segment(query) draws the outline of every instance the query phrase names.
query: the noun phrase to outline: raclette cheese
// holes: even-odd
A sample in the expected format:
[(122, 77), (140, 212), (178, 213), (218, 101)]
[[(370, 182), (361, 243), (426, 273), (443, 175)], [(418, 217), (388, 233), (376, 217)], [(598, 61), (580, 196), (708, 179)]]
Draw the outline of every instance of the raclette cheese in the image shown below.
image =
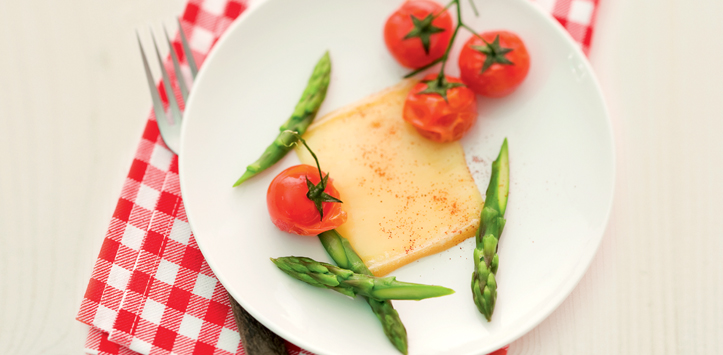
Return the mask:
[[(474, 235), (477, 229), (483, 200), (467, 167), (462, 147), (458, 142), (438, 143), (425, 139), (401, 117), (405, 98), (413, 82), (405, 81), (398, 85), (326, 116), (310, 127), (304, 137), (319, 159), (323, 171), (328, 172), (340, 194), (349, 219), (336, 230), (348, 240), (374, 275), (381, 276), (422, 257), (445, 250)], [(303, 163), (315, 166), (314, 160), (304, 147), (295, 151)]]

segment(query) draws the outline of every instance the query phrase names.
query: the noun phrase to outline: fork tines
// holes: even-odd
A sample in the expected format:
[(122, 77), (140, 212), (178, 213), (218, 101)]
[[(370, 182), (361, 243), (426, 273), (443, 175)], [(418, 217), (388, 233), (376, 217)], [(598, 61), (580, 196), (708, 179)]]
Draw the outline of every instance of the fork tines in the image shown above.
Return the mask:
[[(165, 68), (156, 40), (155, 35), (151, 27), (150, 31), (156, 55), (159, 65), (171, 115), (170, 120), (167, 116), (153, 77), (140, 37), (136, 30), (137, 38), (141, 53), (146, 76), (152, 99), (154, 111), (161, 135), (168, 148), (178, 155), (182, 114), (180, 106), (175, 97), (168, 72)], [(183, 50), (191, 72), (191, 85), (187, 85), (180, 67), (179, 58), (171, 42), (165, 27), (163, 29), (167, 45), (168, 45), (176, 77), (184, 103), (188, 100), (189, 89), (192, 85), (198, 70), (191, 51), (179, 20), (177, 19)]]

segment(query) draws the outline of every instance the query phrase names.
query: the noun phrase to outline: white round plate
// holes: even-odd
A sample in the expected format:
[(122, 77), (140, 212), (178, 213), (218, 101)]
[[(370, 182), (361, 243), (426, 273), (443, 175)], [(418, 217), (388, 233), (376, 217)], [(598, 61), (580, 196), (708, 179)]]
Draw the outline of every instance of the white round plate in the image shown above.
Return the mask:
[[(333, 65), (330, 89), (319, 116), (399, 82), (407, 70), (399, 66), (387, 52), (382, 35), (383, 23), (402, 1), (268, 0), (248, 10), (227, 32), (207, 60), (193, 90), (184, 121), (180, 162), (181, 185), (187, 212), (197, 242), (216, 276), (245, 309), (276, 333), (303, 348), (321, 354), (397, 354), (364, 301), (306, 285), (280, 272), (268, 258), (298, 254), (330, 262), (317, 238), (292, 236), (275, 229), (267, 214), (265, 195), (270, 180), (286, 167), (299, 163), (293, 152), (269, 170), (235, 189), (232, 184), (278, 134), (278, 128), (291, 113), (317, 60), (329, 49)], [(528, 0), (475, 0), (481, 15), (475, 17), (467, 1), (463, 1), (465, 21), (480, 31), (504, 29), (516, 32), (528, 45), (532, 65), (527, 79), (515, 93), (503, 99), (479, 99), (480, 116), (472, 131), (462, 140), (470, 168), (481, 191), (487, 188), (491, 164), (505, 136), (509, 139), (511, 184), (506, 227), (501, 239), (498, 300), (492, 322), (487, 322), (473, 304), (470, 288), (473, 239), (392, 272), (399, 280), (441, 285), (457, 290), (450, 296), (420, 301), (398, 301), (394, 303), (408, 331), (409, 354), (486, 354), (511, 342), (541, 322), (567, 297), (587, 269), (600, 243), (611, 207), (614, 183), (614, 151), (610, 123), (597, 81), (585, 57), (562, 28)], [(457, 75), (456, 53), (470, 35), (462, 30), (448, 67), (449, 74)]]

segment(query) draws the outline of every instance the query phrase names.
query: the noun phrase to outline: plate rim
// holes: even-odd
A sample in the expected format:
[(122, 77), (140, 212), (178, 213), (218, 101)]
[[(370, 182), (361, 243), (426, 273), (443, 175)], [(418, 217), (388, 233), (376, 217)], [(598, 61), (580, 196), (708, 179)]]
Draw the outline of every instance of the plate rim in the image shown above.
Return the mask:
[[(554, 18), (533, 0), (511, 0), (521, 6), (525, 6), (563, 38), (581, 60), (589, 77), (596, 96), (600, 101), (607, 128), (607, 134), (610, 138), (610, 170), (611, 184), (607, 202), (606, 214), (603, 219), (604, 225), (599, 237), (595, 238), (595, 247), (586, 250), (581, 255), (584, 266), (577, 268), (560, 287), (561, 292), (557, 292), (545, 307), (536, 312), (531, 313), (533, 321), (525, 323), (510, 335), (502, 336), (497, 342), (493, 342), (491, 348), (498, 349), (510, 344), (531, 331), (551, 315), (572, 293), (589, 269), (599, 250), (603, 239), (608, 230), (614, 201), (617, 179), (617, 153), (615, 137), (609, 109), (600, 82), (588, 58), (569, 32)], [(244, 303), (225, 278), (223, 273), (215, 268), (213, 262), (206, 258), (208, 254), (204, 252), (203, 242), (196, 238), (197, 244), (200, 250), (214, 274), (230, 295), (250, 314), (265, 326), (281, 337), (309, 351), (319, 354), (325, 354), (318, 347), (291, 333), (287, 332), (271, 323), (252, 305)], [(194, 86), (203, 81), (207, 70), (202, 70), (213, 62), (218, 53), (239, 26), (260, 9), (272, 2), (282, 0), (252, 0), (246, 10), (236, 19), (232, 23), (220, 37), (207, 55), (195, 81)], [(182, 195), (188, 188), (184, 182), (183, 176), (185, 137), (187, 133), (188, 120), (184, 119), (182, 124), (181, 135), (181, 146), (179, 154), (179, 181)], [(186, 107), (186, 111), (195, 104), (194, 95), (190, 95)], [(188, 221), (193, 232), (191, 212), (186, 208)], [(479, 352), (460, 353), (460, 355), (473, 355)]]

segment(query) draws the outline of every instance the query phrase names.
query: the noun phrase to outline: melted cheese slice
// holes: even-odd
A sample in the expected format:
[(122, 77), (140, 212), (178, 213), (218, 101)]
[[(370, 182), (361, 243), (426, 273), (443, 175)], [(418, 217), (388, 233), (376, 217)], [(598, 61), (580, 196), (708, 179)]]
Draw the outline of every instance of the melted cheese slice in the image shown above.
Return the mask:
[[(381, 276), (422, 257), (445, 250), (474, 235), (478, 226), (483, 200), (466, 165), (463, 149), (459, 143), (435, 143), (424, 138), (402, 118), (403, 102), (413, 82), (405, 81), (400, 84), (343, 109), (333, 112), (321, 119), (306, 132), (305, 139), (319, 159), (323, 171), (328, 172), (340, 194), (348, 219), (337, 231), (347, 238), (364, 262), (375, 275)], [(303, 147), (297, 150), (301, 162), (315, 166), (314, 160)]]

